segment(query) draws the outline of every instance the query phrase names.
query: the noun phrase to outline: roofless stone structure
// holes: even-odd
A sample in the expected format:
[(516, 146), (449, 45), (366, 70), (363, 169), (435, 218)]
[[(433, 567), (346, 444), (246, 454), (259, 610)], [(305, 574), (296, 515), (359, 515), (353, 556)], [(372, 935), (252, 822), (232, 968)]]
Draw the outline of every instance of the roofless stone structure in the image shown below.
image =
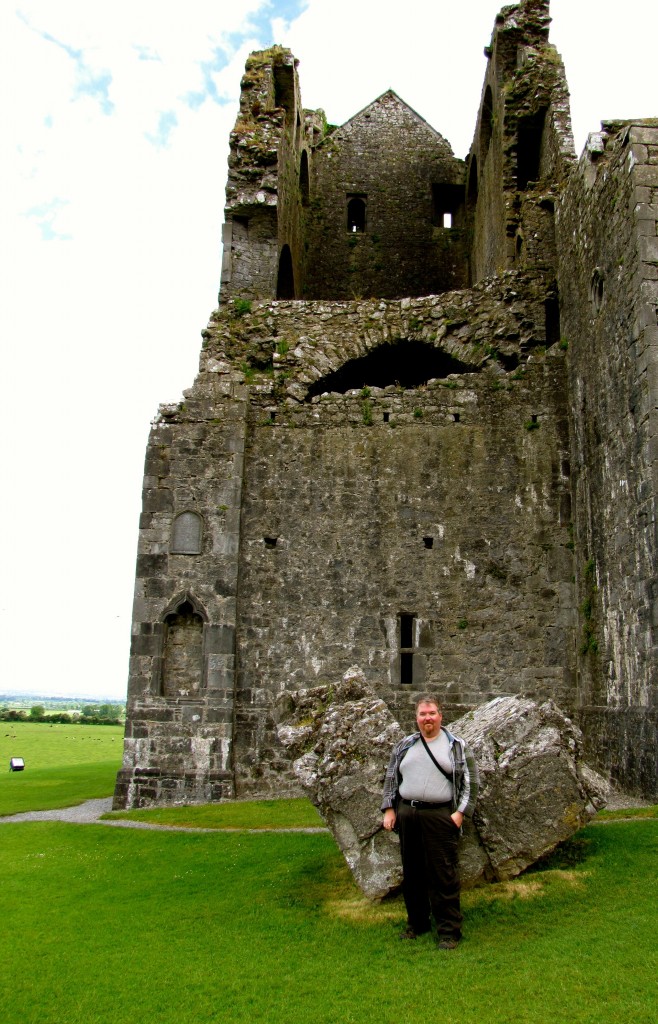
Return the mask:
[(587, 759), (629, 789), (655, 796), (658, 593), (656, 510), (658, 475), (658, 121), (605, 122), (576, 162), (563, 64), (548, 38), (548, 0), (524, 0), (496, 18), (471, 152), (465, 162), (455, 158), (447, 141), (391, 90), (339, 127), (328, 126), (322, 112), (302, 108), (294, 55), (280, 47), (252, 54), (247, 62), (229, 160), (220, 304), (203, 335), (199, 374), (179, 405), (161, 406), (147, 449), (137, 567), (125, 755), (116, 790), (116, 807), (297, 792), (289, 757), (276, 738), (273, 708), (280, 692), (331, 682), (356, 663), (404, 727), (411, 723), (415, 694), (430, 687), (445, 698), (447, 721), (500, 694), (555, 701), (584, 729)]

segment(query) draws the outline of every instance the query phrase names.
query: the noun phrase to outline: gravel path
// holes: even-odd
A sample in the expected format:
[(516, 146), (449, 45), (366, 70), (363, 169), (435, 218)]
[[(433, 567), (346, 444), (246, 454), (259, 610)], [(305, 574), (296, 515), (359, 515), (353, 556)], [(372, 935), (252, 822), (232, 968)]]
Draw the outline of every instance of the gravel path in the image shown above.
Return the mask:
[(638, 808), (652, 806), (654, 802), (637, 797), (632, 796), (620, 791), (611, 790), (606, 806), (605, 810), (614, 810), (632, 808)]
[[(0, 817), (0, 823), (39, 821), (61, 821), (69, 823), (82, 824), (94, 823), (116, 827), (171, 831), (198, 832), (213, 832), (219, 829), (161, 825), (123, 819), (102, 820), (100, 816), (112, 809), (112, 797), (100, 799), (94, 799), (73, 807), (41, 811), (33, 811)], [(651, 806), (651, 802), (619, 792), (612, 792), (607, 805), (608, 810), (637, 807)], [(299, 828), (247, 829), (233, 828), (225, 828), (220, 831), (243, 832), (295, 832), (312, 834), (330, 831), (324, 827)]]
[(40, 821), (61, 821), (69, 823), (82, 824), (92, 823), (123, 828), (133, 828), (151, 830), (194, 832), (251, 832), (255, 833), (270, 832), (289, 832), (309, 834), (328, 832), (326, 827), (248, 829), (238, 828), (200, 828), (154, 824), (140, 821), (121, 819), (102, 820), (100, 816), (112, 809), (112, 797), (108, 798), (91, 800), (74, 807), (41, 811), (31, 811), (8, 816), (0, 817), (0, 823)]
[(0, 817), (0, 823), (35, 821), (61, 821), (80, 824), (97, 822), (101, 814), (111, 811), (112, 803), (112, 797), (107, 798), (90, 800), (79, 805), (67, 808), (39, 811), (33, 811)]

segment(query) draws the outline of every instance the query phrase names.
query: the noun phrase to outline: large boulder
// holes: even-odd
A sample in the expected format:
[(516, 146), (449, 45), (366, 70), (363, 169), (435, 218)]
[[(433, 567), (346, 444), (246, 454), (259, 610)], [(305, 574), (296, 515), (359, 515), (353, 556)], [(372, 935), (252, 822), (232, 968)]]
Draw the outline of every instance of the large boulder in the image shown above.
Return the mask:
[(279, 698), (277, 732), (280, 740), (294, 758), (294, 770), (297, 778), (333, 833), (360, 888), (371, 897), (379, 899), (399, 887), (402, 879), (397, 839), (383, 830), (380, 808), (384, 773), (393, 746), (403, 734), (384, 702), (375, 695), (358, 669), (350, 669), (339, 684), (285, 693)]
[[(551, 700), (542, 704), (520, 697), (498, 697), (450, 724), (449, 729), (469, 742), (479, 766), (481, 789), (473, 821), (465, 822), (460, 854), (462, 885), (514, 877), (580, 828), (606, 801), (608, 784), (581, 761), (581, 733)], [(332, 831), (360, 888), (372, 898), (382, 898), (401, 885), (398, 838), (382, 829), (380, 805), (384, 773), (393, 746), (404, 734), (383, 701), (375, 695), (358, 669), (350, 669), (339, 684), (282, 694), (278, 708), (278, 736), (293, 758), (295, 774)]]
[(497, 881), (514, 877), (576, 832), (606, 803), (609, 788), (607, 782), (582, 761), (582, 733), (551, 700), (539, 704), (526, 698), (508, 696), (493, 699), (451, 724), (449, 728), (464, 739), (472, 749), (480, 773), (480, 791), (473, 822), (477, 840), (489, 860), (483, 875)]

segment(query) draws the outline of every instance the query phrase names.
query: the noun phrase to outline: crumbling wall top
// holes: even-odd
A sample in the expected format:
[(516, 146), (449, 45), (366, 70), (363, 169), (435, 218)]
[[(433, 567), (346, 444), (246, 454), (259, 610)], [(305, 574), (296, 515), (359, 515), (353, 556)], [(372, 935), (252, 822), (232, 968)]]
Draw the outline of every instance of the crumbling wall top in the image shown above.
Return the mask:
[(504, 6), (496, 17), (495, 25), (492, 37), (492, 45), (496, 35), (505, 32), (521, 33), (529, 42), (534, 39), (540, 45), (548, 40), (550, 21), (550, 0), (522, 0), (519, 4)]
[[(468, 290), (402, 300), (309, 301), (269, 302), (252, 305), (235, 302), (214, 312), (204, 336), (204, 344), (195, 392), (199, 394), (222, 378), (251, 385), (252, 391), (277, 402), (304, 402), (325, 390), (332, 390), (328, 383), (346, 364), (402, 342), (441, 352), (454, 372), (477, 372), (486, 369), (500, 375), (518, 370), (537, 348), (543, 352), (546, 343), (546, 283), (543, 277), (524, 273), (508, 272)], [(373, 381), (364, 379), (353, 385), (360, 387)]]
[(298, 94), (296, 71), (297, 62), (290, 50), (275, 45), (269, 49), (252, 53), (247, 60), (241, 86), (239, 114), (230, 136), (229, 174), (226, 189), (226, 206), (228, 210), (259, 204), (277, 205), (277, 167), (282, 130), (288, 121), (295, 116)]

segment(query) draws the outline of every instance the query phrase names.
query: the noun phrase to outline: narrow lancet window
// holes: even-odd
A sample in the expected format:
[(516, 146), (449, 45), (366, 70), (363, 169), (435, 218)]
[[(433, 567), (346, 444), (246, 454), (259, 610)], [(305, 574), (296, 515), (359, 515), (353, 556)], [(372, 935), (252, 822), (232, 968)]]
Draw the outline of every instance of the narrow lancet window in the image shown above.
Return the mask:
[(308, 207), (310, 191), (309, 184), (309, 172), (308, 155), (305, 149), (301, 154), (300, 163), (299, 186), (301, 203), (303, 207)]
[(286, 243), (282, 249), (280, 255), (277, 282), (277, 299), (284, 300), (295, 299), (295, 290), (294, 275), (291, 251)]
[(400, 614), (400, 683), (403, 685), (411, 685), (413, 682), (413, 656), (415, 616), (408, 614)]

